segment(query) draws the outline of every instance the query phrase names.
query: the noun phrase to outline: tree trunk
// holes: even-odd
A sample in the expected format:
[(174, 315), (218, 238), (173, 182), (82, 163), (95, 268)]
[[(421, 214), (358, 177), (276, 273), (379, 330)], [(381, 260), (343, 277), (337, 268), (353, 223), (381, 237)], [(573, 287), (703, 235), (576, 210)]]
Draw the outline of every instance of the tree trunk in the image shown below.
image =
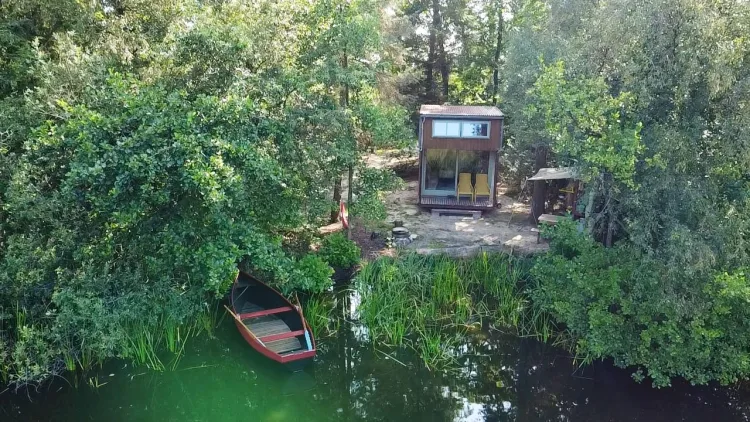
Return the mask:
[(440, 63), (441, 83), (442, 88), (441, 97), (441, 103), (448, 101), (449, 97), (449, 66), (444, 46), (444, 41), (441, 36), (441, 39), (439, 44), (440, 54), (439, 58)]
[(499, 78), (500, 68), (500, 56), (502, 49), (504, 26), (502, 2), (498, 2), (499, 11), (498, 11), (497, 36), (494, 57), (493, 83), (492, 100), (493, 104), (497, 105), (499, 101), (498, 97), (500, 80)]
[(338, 221), (339, 213), (339, 206), (341, 199), (342, 177), (338, 175), (334, 183), (333, 200), (334, 206), (331, 211), (330, 218), (330, 223), (334, 223)]
[[(348, 170), (348, 188), (347, 203), (347, 207), (351, 206), (353, 202), (353, 182), (354, 166), (350, 164)], [(348, 239), (352, 239), (352, 223), (351, 218), (348, 223), (347, 234)]]
[(442, 103), (448, 99), (449, 87), (449, 70), (447, 58), (445, 50), (445, 39), (443, 29), (442, 17), (441, 17), (439, 0), (432, 0), (432, 22), (431, 35), (435, 34), (435, 51), (433, 63), (436, 63), (441, 76), (441, 94), (438, 102)]
[[(348, 175), (347, 198), (347, 211), (352, 204), (353, 192), (353, 166), (350, 162), (348, 166)], [(347, 82), (343, 82), (340, 93), (340, 104), (341, 108), (346, 110), (348, 108), (349, 98), (349, 87)], [(346, 49), (344, 49), (341, 61), (342, 70), (343, 68), (345, 73), (348, 68), (348, 55)], [(348, 221), (347, 236), (351, 240), (351, 221)]]
[[(538, 217), (545, 212), (546, 190), (546, 180), (535, 180), (533, 186), (531, 212), (531, 219), (533, 224), (538, 224)], [(537, 145), (535, 153), (535, 172), (539, 171), (539, 169), (546, 167), (547, 159), (547, 147), (542, 145)]]
[[(341, 87), (340, 92), (340, 106), (345, 109), (348, 108), (349, 94), (349, 88), (348, 83), (344, 82)], [(348, 68), (348, 55), (345, 48), (341, 60), (341, 65), (345, 73)]]
[(428, 103), (437, 103), (436, 94), (436, 86), (434, 78), (434, 68), (436, 61), (436, 57), (437, 53), (436, 49), (437, 39), (437, 32), (435, 24), (435, 11), (437, 7), (437, 0), (433, 0), (433, 18), (429, 30), (428, 53), (427, 61), (425, 63), (425, 101)]
[(613, 233), (615, 225), (615, 213), (610, 211), (609, 215), (608, 224), (605, 243), (605, 247), (609, 248), (610, 247), (612, 246), (613, 238)]
[(426, 98), (427, 102), (432, 103), (440, 103), (437, 92), (437, 85), (435, 79), (435, 67), (438, 66), (438, 70), (440, 70), (439, 58), (440, 54), (439, 39), (440, 41), (441, 23), (439, 0), (432, 0), (432, 19), (429, 31), (429, 44), (428, 57), (426, 67), (426, 89), (427, 87)]

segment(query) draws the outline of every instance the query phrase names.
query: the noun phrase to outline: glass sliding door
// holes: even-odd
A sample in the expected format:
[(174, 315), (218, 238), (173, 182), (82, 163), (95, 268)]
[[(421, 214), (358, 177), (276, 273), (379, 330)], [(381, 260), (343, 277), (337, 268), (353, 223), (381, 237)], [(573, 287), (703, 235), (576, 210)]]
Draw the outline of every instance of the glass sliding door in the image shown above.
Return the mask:
[(444, 149), (429, 149), (425, 151), (425, 161), (423, 179), (423, 194), (427, 195), (442, 196), (456, 196), (457, 162), (457, 151)]
[(459, 151), (457, 157), (458, 162), (457, 166), (459, 174), (469, 174), (474, 191), (474, 202), (485, 201), (492, 201), (494, 196), (495, 184), (494, 170), (495, 168), (493, 160), (495, 156), (494, 152), (486, 151)]
[(490, 174), (490, 151), (458, 151), (458, 169), (459, 173), (472, 173), (472, 183), (476, 183), (476, 174)]

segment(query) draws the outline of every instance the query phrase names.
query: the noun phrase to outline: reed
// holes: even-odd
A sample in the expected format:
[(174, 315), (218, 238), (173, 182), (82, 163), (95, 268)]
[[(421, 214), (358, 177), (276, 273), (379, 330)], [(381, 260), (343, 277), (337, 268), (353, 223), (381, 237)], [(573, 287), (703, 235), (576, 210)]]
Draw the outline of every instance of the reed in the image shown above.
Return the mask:
[(76, 360), (75, 356), (68, 350), (66, 350), (63, 354), (63, 360), (66, 370), (71, 371), (69, 372), (75, 371), (77, 367)]
[(338, 328), (339, 319), (334, 317), (333, 312), (335, 308), (335, 298), (328, 297), (323, 295), (315, 294), (306, 298), (303, 308), (303, 314), (313, 333), (316, 338), (320, 338), (332, 335)]
[(168, 350), (173, 353), (176, 353), (179, 344), (181, 340), (180, 337), (180, 328), (178, 324), (173, 321), (167, 319), (163, 323), (163, 327), (166, 344)]
[(198, 315), (196, 319), (195, 330), (195, 335), (203, 333), (207, 334), (211, 339), (215, 338), (214, 333), (215, 328), (218, 326), (219, 316), (224, 314), (220, 310), (220, 306), (218, 302), (214, 302), (212, 303), (205, 303), (202, 311)]
[(383, 257), (367, 264), (358, 274), (355, 284), (362, 300), (359, 310), (359, 318), (368, 329), (372, 340), (393, 346), (406, 345), (416, 350), (428, 367), (432, 368), (451, 363), (450, 345), (456, 343), (457, 339), (444, 333), (459, 330), (488, 318), (493, 325), (506, 327), (545, 340), (550, 339), (555, 329), (548, 315), (534, 311), (522, 289), (528, 270), (524, 261), (503, 253), (483, 253), (468, 259), (457, 259), (444, 256), (422, 256), (414, 254), (402, 254), (396, 257)]
[(149, 327), (133, 323), (128, 331), (127, 342), (127, 346), (123, 354), (123, 357), (132, 359), (136, 365), (144, 365), (153, 370), (161, 371), (166, 368), (159, 358), (157, 354), (158, 345), (157, 338), (149, 328)]
[(184, 337), (180, 337), (180, 333), (179, 326), (177, 328), (177, 340), (179, 347), (172, 351), (175, 355), (170, 363), (171, 370), (175, 370), (181, 358), (184, 354), (184, 350), (188, 340), (192, 335), (196, 335), (195, 333), (199, 331), (200, 323), (190, 324), (186, 326)]
[(96, 365), (101, 366), (102, 362), (100, 359), (95, 359), (93, 351), (89, 347), (85, 347), (81, 346), (81, 352), (76, 356), (78, 367), (81, 368), (84, 372), (92, 368)]

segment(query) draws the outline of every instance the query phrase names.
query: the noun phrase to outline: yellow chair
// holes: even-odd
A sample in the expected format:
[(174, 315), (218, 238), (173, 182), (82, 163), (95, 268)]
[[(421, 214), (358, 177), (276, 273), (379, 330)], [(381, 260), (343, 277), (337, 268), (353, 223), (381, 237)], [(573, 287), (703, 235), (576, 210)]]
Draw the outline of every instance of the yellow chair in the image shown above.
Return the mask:
[(481, 196), (487, 196), (489, 200), (491, 196), (491, 192), (489, 187), (488, 178), (488, 174), (476, 174), (476, 182), (474, 188), (475, 188), (474, 193), (474, 197)]
[(471, 179), (471, 173), (459, 173), (459, 179), (458, 183), (457, 192), (458, 200), (462, 195), (465, 196), (467, 195), (470, 196), (473, 201), (474, 197), (474, 190), (472, 186)]

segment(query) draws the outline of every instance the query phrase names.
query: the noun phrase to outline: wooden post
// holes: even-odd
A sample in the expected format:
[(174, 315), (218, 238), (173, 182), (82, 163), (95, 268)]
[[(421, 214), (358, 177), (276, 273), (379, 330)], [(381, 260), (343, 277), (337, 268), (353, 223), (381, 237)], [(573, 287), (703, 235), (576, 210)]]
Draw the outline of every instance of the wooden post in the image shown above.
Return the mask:
[[(530, 216), (532, 223), (537, 224), (539, 216), (545, 213), (546, 187), (546, 180), (535, 180), (533, 184), (531, 211), (531, 216)], [(547, 157), (547, 147), (543, 145), (537, 145), (535, 153), (535, 172), (538, 172), (542, 168), (546, 167)]]

